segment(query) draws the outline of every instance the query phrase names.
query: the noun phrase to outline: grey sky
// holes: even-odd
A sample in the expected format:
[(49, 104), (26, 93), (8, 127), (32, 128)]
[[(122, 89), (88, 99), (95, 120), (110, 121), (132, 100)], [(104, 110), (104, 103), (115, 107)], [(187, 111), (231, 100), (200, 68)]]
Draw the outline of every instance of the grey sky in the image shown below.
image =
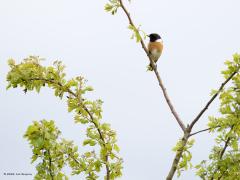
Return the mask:
[[(7, 59), (11, 57), (17, 60), (18, 62), (29, 55), (38, 55), (45, 58), (44, 65), (49, 65), (56, 59), (62, 60), (67, 67), (68, 78), (82, 74), (88, 79), (88, 83), (93, 86), (95, 90), (91, 97), (100, 98), (104, 101), (104, 122), (111, 123), (113, 129), (117, 131), (119, 144), (124, 162), (123, 180), (156, 180), (164, 179), (170, 167), (174, 154), (171, 150), (181, 135), (181, 131), (169, 110), (164, 100), (153, 73), (146, 72), (147, 58), (140, 46), (130, 39), (131, 34), (127, 28), (128, 23), (126, 18), (121, 9), (115, 17), (104, 12), (103, 8), (106, 1), (101, 1), (27, 0), (0, 0), (0, 7), (0, 83), (0, 125), (1, 129), (0, 134), (2, 138), (0, 142), (1, 152), (0, 179), (26, 179), (26, 177), (8, 176), (3, 176), (4, 172), (17, 172), (34, 173), (34, 166), (30, 164), (31, 150), (26, 141), (22, 137), (27, 127), (33, 120), (54, 119), (65, 138), (74, 140), (78, 145), (85, 134), (82, 128), (72, 122), (72, 114), (67, 114), (66, 103), (54, 97), (52, 91), (48, 89), (43, 89), (40, 94), (32, 93), (25, 94), (19, 89), (5, 90), (6, 83), (5, 78), (8, 71)], [(224, 60), (231, 58), (232, 53), (239, 52), (240, 33), (239, 14), (240, 1), (234, 0), (203, 0), (199, 1), (185, 0), (168, 0), (162, 1), (156, 0), (140, 1), (132, 0), (130, 7), (131, 14), (136, 24), (141, 24), (146, 33), (155, 32), (161, 34), (164, 42), (164, 51), (158, 65), (159, 71), (170, 96), (179, 114), (185, 123), (190, 122), (203, 106), (209, 98), (210, 90), (219, 86), (222, 81), (220, 74)], [(193, 165), (208, 157), (213, 140), (206, 132), (195, 137), (196, 141), (193, 151)], [(206, 127), (208, 115), (217, 115), (217, 109), (218, 101), (214, 103), (195, 128), (195, 130)], [(178, 179), (183, 180), (197, 179), (194, 175), (194, 171), (189, 170)]]

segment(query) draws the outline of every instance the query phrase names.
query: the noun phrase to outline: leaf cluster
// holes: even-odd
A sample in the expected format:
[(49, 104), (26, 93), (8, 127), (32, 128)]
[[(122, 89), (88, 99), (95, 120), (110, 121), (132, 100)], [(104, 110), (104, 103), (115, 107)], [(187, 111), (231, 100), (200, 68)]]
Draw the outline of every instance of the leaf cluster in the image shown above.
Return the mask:
[(119, 0), (109, 0), (109, 2), (105, 4), (105, 7), (104, 8), (106, 12), (110, 12), (113, 16), (114, 15), (116, 14), (119, 7), (121, 7)]
[(128, 27), (128, 30), (129, 28), (132, 32), (131, 39), (136, 39), (136, 41), (137, 43), (141, 41), (142, 39), (141, 32), (142, 34), (144, 39), (146, 39), (147, 35), (144, 31), (139, 28), (141, 28), (140, 24), (138, 28), (137, 28), (134, 26), (130, 24)]

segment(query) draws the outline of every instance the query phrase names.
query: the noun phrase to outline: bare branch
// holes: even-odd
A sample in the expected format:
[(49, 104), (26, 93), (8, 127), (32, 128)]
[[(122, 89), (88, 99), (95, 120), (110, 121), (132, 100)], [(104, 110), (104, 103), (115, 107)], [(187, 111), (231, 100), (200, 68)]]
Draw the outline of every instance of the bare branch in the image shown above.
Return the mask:
[[(148, 57), (151, 64), (151, 66), (152, 66), (158, 81), (159, 85), (161, 88), (165, 99), (172, 113), (179, 125), (183, 131), (183, 133), (186, 129), (185, 125), (184, 124), (177, 113), (169, 97), (166, 89), (163, 83), (162, 79), (161, 79), (155, 64), (153, 60), (150, 58), (148, 50), (142, 38), (140, 38), (140, 42), (143, 49)], [(128, 19), (130, 25), (137, 29), (132, 20), (130, 14), (127, 10), (122, 1), (123, 0), (119, 0), (121, 8), (122, 8)]]
[(218, 90), (207, 103), (205, 106), (196, 117), (191, 123), (189, 127), (190, 131), (191, 131), (196, 122), (198, 121), (203, 114), (208, 108), (210, 105), (215, 99), (218, 95), (223, 89), (226, 84), (233, 78), (236, 73), (237, 75), (239, 68), (238, 70), (233, 72), (221, 85)]

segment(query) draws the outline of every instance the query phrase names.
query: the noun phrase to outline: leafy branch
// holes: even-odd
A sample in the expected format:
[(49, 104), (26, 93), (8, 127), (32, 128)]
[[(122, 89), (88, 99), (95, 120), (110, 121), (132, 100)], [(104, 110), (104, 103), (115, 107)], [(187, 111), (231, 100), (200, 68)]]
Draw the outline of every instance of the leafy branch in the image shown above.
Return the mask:
[(239, 147), (240, 131), (240, 95), (239, 91), (240, 85), (240, 75), (239, 71), (240, 63), (240, 55), (234, 53), (233, 57), (233, 61), (225, 61), (228, 68), (224, 71), (222, 73), (227, 80), (227, 77), (237, 71), (236, 75), (232, 79), (232, 86), (222, 90), (219, 97), (221, 102), (219, 110), (221, 114), (221, 117), (210, 117), (208, 125), (211, 129), (211, 133), (217, 132), (219, 134), (215, 140), (216, 144), (213, 148), (208, 161), (204, 160), (196, 166), (197, 170), (197, 175), (204, 179), (238, 179), (239, 177), (240, 167), (239, 163), (240, 157)]
[[(88, 126), (86, 133), (86, 138), (83, 143), (84, 146), (88, 145), (93, 147), (98, 144), (100, 148), (98, 155), (93, 151), (87, 152), (83, 155), (85, 159), (81, 161), (81, 166), (86, 166), (86, 162), (89, 162), (87, 167), (83, 169), (89, 173), (88, 179), (96, 179), (98, 173), (104, 164), (106, 171), (105, 179), (109, 180), (121, 176), (122, 164), (122, 159), (118, 157), (119, 149), (118, 145), (116, 143), (116, 133), (111, 129), (109, 124), (99, 122), (102, 118), (102, 101), (100, 100), (91, 101), (83, 97), (86, 92), (93, 91), (92, 87), (86, 85), (86, 80), (82, 77), (78, 77), (68, 80), (65, 79), (64, 67), (60, 61), (54, 62), (54, 66), (45, 67), (40, 64), (41, 59), (39, 57), (31, 56), (25, 59), (22, 63), (16, 65), (14, 60), (9, 60), (9, 65), (11, 69), (7, 76), (7, 80), (9, 83), (7, 88), (15, 88), (19, 86), (23, 88), (25, 93), (34, 89), (40, 93), (40, 89), (46, 85), (54, 90), (56, 96), (60, 97), (62, 99), (65, 94), (67, 98), (68, 108), (68, 112), (75, 111), (75, 123), (87, 124)], [(75, 167), (78, 163), (74, 159), (75, 165), (70, 165), (73, 170), (73, 174), (79, 174), (84, 170), (80, 170)]]

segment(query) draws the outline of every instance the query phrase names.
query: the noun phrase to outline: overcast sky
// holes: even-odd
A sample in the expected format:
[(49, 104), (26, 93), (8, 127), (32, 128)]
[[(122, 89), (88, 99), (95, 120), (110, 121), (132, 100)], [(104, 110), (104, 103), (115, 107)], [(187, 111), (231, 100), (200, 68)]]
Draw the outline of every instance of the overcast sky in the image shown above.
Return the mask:
[[(34, 165), (30, 165), (31, 150), (26, 140), (22, 137), (27, 127), (33, 120), (54, 119), (62, 134), (67, 139), (73, 139), (79, 146), (85, 133), (81, 127), (73, 122), (72, 115), (67, 112), (66, 103), (53, 96), (53, 91), (46, 88), (39, 93), (31, 92), (25, 95), (21, 89), (13, 89), (6, 91), (6, 75), (9, 69), (7, 63), (7, 58), (14, 58), (18, 62), (29, 55), (36, 55), (46, 58), (43, 65), (51, 65), (54, 60), (62, 60), (66, 67), (68, 78), (79, 75), (83, 75), (88, 79), (88, 83), (95, 88), (91, 98), (101, 98), (104, 102), (104, 116), (103, 121), (110, 123), (117, 132), (118, 142), (121, 148), (121, 155), (124, 160), (124, 167), (122, 180), (160, 180), (165, 178), (168, 172), (174, 156), (171, 150), (182, 133), (169, 110), (153, 73), (145, 71), (148, 61), (144, 52), (139, 45), (130, 39), (131, 34), (127, 28), (128, 23), (124, 13), (120, 9), (116, 17), (104, 12), (104, 4), (108, 1), (58, 0), (0, 0), (0, 101), (0, 133), (1, 139), (0, 144), (1, 150), (0, 179), (30, 179), (34, 177), (3, 176), (3, 173), (35, 173)], [(231, 58), (232, 53), (239, 52), (240, 33), (239, 12), (240, 2), (236, 0), (201, 0), (196, 1), (188, 0), (153, 0), (143, 1), (132, 0), (131, 5), (127, 5), (136, 24), (141, 24), (144, 31), (148, 33), (155, 32), (161, 34), (164, 42), (164, 51), (158, 63), (158, 69), (177, 111), (185, 123), (190, 122), (205, 104), (208, 99), (211, 89), (218, 87), (223, 80), (220, 71), (224, 68), (223, 64), (225, 60)], [(192, 149), (194, 165), (208, 157), (214, 138), (207, 133), (196, 135), (196, 143)], [(205, 129), (208, 119), (208, 115), (218, 115), (218, 102), (215, 101), (193, 130)], [(179, 179), (184, 180), (198, 179), (191, 170), (184, 173)], [(69, 179), (77, 179), (76, 176)]]

